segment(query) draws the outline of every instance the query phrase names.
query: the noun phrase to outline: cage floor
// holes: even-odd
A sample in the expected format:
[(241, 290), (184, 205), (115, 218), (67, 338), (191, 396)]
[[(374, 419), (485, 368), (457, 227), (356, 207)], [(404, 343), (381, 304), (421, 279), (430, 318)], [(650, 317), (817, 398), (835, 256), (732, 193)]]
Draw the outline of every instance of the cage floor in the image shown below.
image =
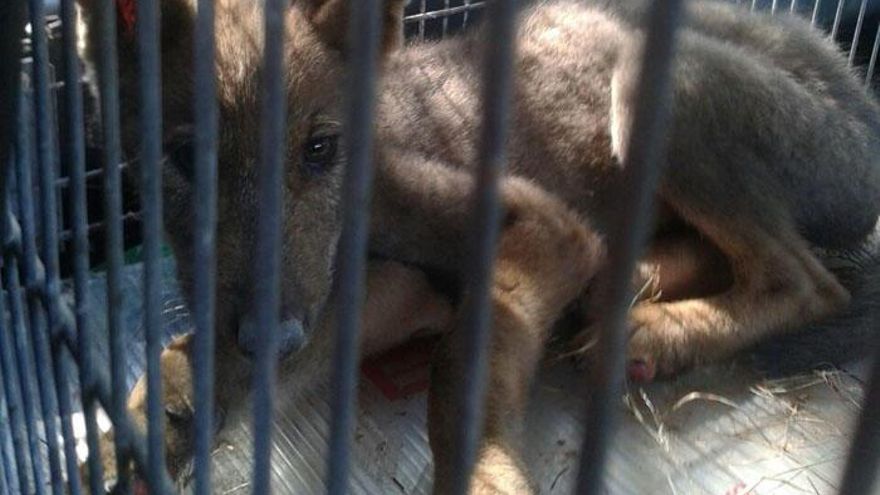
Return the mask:
[[(834, 493), (845, 457), (852, 424), (857, 416), (867, 367), (862, 361), (846, 369), (767, 379), (743, 364), (731, 363), (702, 369), (667, 382), (629, 389), (619, 402), (621, 420), (606, 470), (608, 494), (709, 494), (716, 495)], [(431, 464), (426, 427), (427, 348), (416, 342), (369, 360), (363, 366), (354, 450), (353, 494), (421, 494), (431, 492)], [(542, 494), (571, 493), (576, 475), (585, 387), (571, 361), (547, 360), (536, 385), (525, 439), (528, 464)], [(277, 415), (274, 427), (273, 480), (276, 494), (323, 493), (324, 454), (329, 430), (328, 393), (319, 388)], [(214, 493), (225, 495), (249, 493), (250, 436), (245, 423), (227, 428), (214, 453)], [(132, 384), (143, 368), (143, 334), (140, 313), (140, 265), (126, 266), (124, 290), (126, 331), (131, 332), (128, 381)], [(167, 336), (186, 331), (190, 323), (174, 282), (173, 267), (167, 263), (165, 299)], [(92, 280), (93, 328), (103, 328), (103, 277)]]

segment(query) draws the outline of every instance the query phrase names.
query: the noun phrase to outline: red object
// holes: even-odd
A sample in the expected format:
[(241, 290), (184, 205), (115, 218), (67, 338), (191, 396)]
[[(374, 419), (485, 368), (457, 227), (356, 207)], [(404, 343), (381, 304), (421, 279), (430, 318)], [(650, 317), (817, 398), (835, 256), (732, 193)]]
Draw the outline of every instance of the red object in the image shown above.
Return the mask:
[(125, 38), (131, 40), (135, 36), (136, 13), (136, 0), (116, 0), (117, 14), (117, 20), (120, 31)]
[(431, 356), (436, 339), (420, 339), (409, 342), (377, 356), (365, 360), (361, 366), (361, 370), (366, 379), (376, 386), (387, 399), (392, 401), (399, 400), (428, 389)]

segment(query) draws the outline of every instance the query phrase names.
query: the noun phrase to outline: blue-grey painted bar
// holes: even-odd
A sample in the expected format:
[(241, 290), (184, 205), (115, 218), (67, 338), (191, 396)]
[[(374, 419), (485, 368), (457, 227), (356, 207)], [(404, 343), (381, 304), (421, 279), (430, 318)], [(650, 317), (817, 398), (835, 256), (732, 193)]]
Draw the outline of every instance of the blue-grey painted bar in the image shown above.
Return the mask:
[[(2, 475), (3, 479), (3, 483), (0, 487), (0, 493), (17, 493), (25, 491), (19, 485), (18, 469), (19, 463), (13, 438), (13, 429), (18, 426), (13, 424), (9, 412), (5, 382), (6, 379), (2, 372), (2, 367), (0, 367), (0, 456), (2, 456), (3, 471)], [(0, 325), (0, 332), (5, 331), (5, 324)], [(0, 310), (4, 309), (0, 306)]]
[[(32, 461), (32, 455), (38, 445), (32, 423), (33, 413), (25, 402), (22, 391), (22, 380), (15, 356), (14, 327), (17, 323), (14, 318), (6, 319), (7, 309), (2, 296), (0, 299), (0, 323), (0, 361), (9, 414), (12, 441), (16, 457), (16, 469), (20, 487), (24, 493), (30, 493), (33, 485), (32, 474), (42, 472), (42, 463), (38, 456), (36, 461)], [(8, 270), (5, 261), (7, 254), (17, 251), (20, 244), (20, 231), (8, 208), (8, 199), (0, 206), (3, 240), (3, 257), (0, 261), (3, 265), (2, 271), (4, 275)], [(7, 286), (5, 275), (2, 282), (5, 290)], [(11, 177), (6, 179), (7, 185), (12, 180)], [(7, 298), (12, 296), (7, 292)], [(14, 168), (9, 166), (10, 171)]]
[(465, 369), (462, 375), (470, 378), (462, 383), (460, 401), (460, 416), (454, 439), (458, 454), (452, 469), (452, 493), (465, 493), (468, 488), (482, 430), (492, 316), (492, 302), (490, 292), (500, 216), (498, 181), (506, 166), (507, 157), (505, 143), (508, 128), (512, 87), (512, 59), (514, 51), (514, 35), (517, 13), (517, 2), (513, 0), (501, 0), (487, 5), (486, 17), (489, 33), (486, 39), (482, 93), (483, 119), (480, 138), (479, 161), (473, 200), (473, 216), (469, 250), (465, 270), (468, 296), (464, 302), (462, 336), (465, 340)]
[(347, 493), (349, 485), (350, 449), (356, 403), (357, 370), (360, 330), (360, 313), (363, 306), (370, 194), (372, 179), (374, 92), (381, 23), (379, 0), (360, 0), (350, 3), (348, 43), (349, 62), (348, 71), (348, 110), (346, 122), (346, 135), (348, 139), (348, 158), (343, 187), (343, 229), (339, 244), (338, 263), (338, 301), (337, 338), (333, 365), (334, 375), (333, 387), (331, 433), (327, 472), (328, 494), (335, 495)]
[(839, 492), (842, 495), (865, 495), (876, 493), (874, 489), (876, 482), (878, 462), (880, 462), (880, 360), (875, 354), (872, 373), (862, 405), (862, 411), (853, 438), (850, 448), (848, 458)]
[[(57, 305), (42, 305), (40, 285), (44, 284), (47, 291), (54, 291), (55, 300), (60, 296), (57, 274), (58, 260), (45, 260), (42, 281), (38, 278), (35, 268), (38, 255), (35, 244), (36, 228), (32, 194), (24, 193), (33, 191), (31, 177), (32, 163), (18, 162), (19, 199), (23, 237), (23, 248), (22, 272), (27, 290), (35, 361), (39, 373), (38, 379), (48, 454), (52, 489), (54, 494), (62, 495), (63, 487), (56, 421), (58, 410), (50, 340), (51, 325), (58, 321)], [(45, 14), (42, 0), (29, 0), (30, 12), (32, 52), (33, 109), (36, 132), (36, 162), (39, 175), (54, 177), (55, 158), (54, 149), (54, 124), (50, 112), (48, 70), (48, 50), (46, 45)], [(48, 213), (49, 224), (42, 222), (44, 241), (48, 242), (57, 236), (54, 205), (45, 203), (46, 195), (54, 198), (54, 182), (46, 181), (49, 187), (47, 192), (41, 183), (40, 192), (43, 201), (40, 211)], [(44, 316), (44, 306), (48, 314)]]
[(670, 69), (674, 52), (675, 29), (681, 14), (681, 0), (653, 2), (645, 33), (645, 41), (638, 85), (634, 119), (623, 167), (627, 174), (617, 199), (621, 216), (608, 223), (612, 227), (608, 236), (608, 266), (597, 289), (596, 305), (601, 308), (598, 326), (601, 330), (599, 360), (588, 382), (584, 441), (582, 446), (577, 494), (604, 493), (602, 478), (609, 443), (615, 432), (618, 395), (622, 389), (626, 340), (625, 322), (632, 293), (631, 276), (637, 258), (641, 253), (648, 229), (655, 189), (659, 179), (663, 154), (662, 143), (669, 113)]
[(263, 79), (261, 158), (258, 181), (260, 194), (254, 277), (253, 305), (256, 327), (263, 332), (256, 354), (254, 377), (254, 456), (253, 493), (261, 495), (270, 492), (271, 442), (275, 376), (277, 361), (277, 329), (279, 321), (280, 287), (280, 220), (283, 200), (282, 175), (285, 155), (286, 97), (284, 78), (284, 13), (289, 2), (282, 0), (266, 0), (264, 4), (265, 28)]
[(99, 40), (97, 70), (101, 107), (103, 144), (104, 206), (106, 233), (107, 285), (107, 318), (110, 341), (110, 367), (113, 393), (109, 411), (115, 425), (114, 435), (117, 463), (117, 486), (122, 494), (130, 491), (129, 469), (132, 431), (125, 427), (123, 419), (126, 415), (126, 400), (127, 396), (125, 354), (126, 350), (121, 311), (122, 306), (121, 271), (123, 264), (123, 246), (121, 212), (121, 179), (119, 166), (121, 159), (117, 47), (117, 30), (114, 4), (112, 0), (94, 0), (97, 6), (96, 25), (89, 28), (97, 30)]
[(215, 337), (214, 331), (216, 255), (215, 245), (217, 214), (217, 119), (214, 25), (214, 0), (199, 0), (195, 31), (195, 68), (194, 83), (196, 88), (194, 105), (195, 125), (195, 190), (194, 194), (195, 224), (193, 317), (195, 323), (193, 371), (194, 375), (195, 417), (195, 495), (211, 495), (211, 455), (214, 427), (214, 359)]
[(157, 0), (137, 0), (137, 39), (139, 62), (140, 120), (141, 142), (140, 155), (142, 224), (143, 228), (144, 296), (144, 320), (146, 347), (147, 420), (148, 464), (146, 468), (147, 479), (153, 492), (160, 493), (159, 481), (165, 469), (165, 465), (161, 363), (163, 320), (162, 313), (161, 287), (162, 199), (161, 171), (162, 149), (162, 125), (159, 4)]
[[(99, 430), (97, 426), (93, 368), (96, 364), (91, 353), (93, 348), (92, 333), (87, 326), (89, 309), (87, 292), (88, 286), (89, 258), (86, 212), (85, 177), (84, 120), (80, 67), (76, 46), (76, 11), (75, 0), (61, 0), (61, 6), (64, 83), (64, 101), (66, 105), (67, 116), (62, 143), (63, 156), (68, 165), (70, 190), (70, 201), (69, 208), (72, 226), (74, 297), (75, 326), (77, 330), (79, 362), (78, 366), (82, 405), (86, 429), (86, 442), (90, 452), (98, 452)], [(99, 493), (103, 488), (103, 475), (99, 455), (91, 455), (87, 458), (91, 493)]]
[[(30, 0), (35, 113), (37, 132), (37, 157), (41, 206), (42, 248), (40, 253), (27, 251), (34, 240), (27, 238), (23, 239), (25, 248), (25, 282), (29, 289), (38, 281), (32, 277), (36, 270), (38, 255), (42, 257), (45, 274), (43, 292), (30, 294), (31, 319), (41, 319), (41, 299), (46, 312), (46, 325), (32, 325), (32, 332), (35, 337), (37, 365), (47, 373), (40, 377), (44, 419), (51, 462), (55, 462), (59, 453), (50, 451), (58, 448), (57, 436), (53, 434), (56, 410), (61, 429), (67, 472), (68, 489), (71, 495), (80, 495), (79, 471), (76, 461), (75, 440), (71, 423), (72, 411), (70, 382), (61, 356), (62, 336), (61, 298), (58, 251), (58, 207), (56, 199), (56, 174), (55, 124), (49, 86), (49, 61), (45, 25), (45, 6), (43, 0)], [(30, 166), (20, 170), (19, 192), (30, 191)], [(20, 210), (23, 214), (32, 208), (27, 205), (32, 201), (30, 194), (19, 194)], [(60, 465), (57, 480), (53, 471), (53, 492), (63, 493)], [(21, 220), (27, 219), (26, 213)]]
[[(19, 286), (19, 277), (18, 262), (13, 253), (5, 253), (3, 271), (3, 284), (7, 291), (10, 300), (9, 307), (15, 352), (24, 406), (34, 477), (35, 493), (46, 493), (43, 485), (44, 471), (43, 457), (40, 452), (39, 445), (41, 438), (37, 423), (37, 402), (40, 398), (36, 381), (36, 369), (33, 362), (33, 356)], [(15, 174), (8, 176), (8, 180), (16, 181), (19, 169), (31, 167), (32, 142), (30, 137), (31, 123), (29, 117), (31, 108), (23, 92), (19, 106), (19, 123), (16, 142)], [(26, 250), (24, 239), (34, 236), (27, 230), (32, 228), (32, 220), (28, 225), (24, 222), (17, 224), (20, 229), (20, 251)]]
[[(20, 242), (20, 230), (11, 228), (7, 197), (9, 189), (7, 182), (14, 167), (14, 150), (17, 133), (11, 131), (21, 124), (19, 110), (21, 86), (21, 40), (24, 35), (25, 16), (25, 1), (0, 2), (0, 60), (5, 61), (0, 66), (0, 226), (3, 253), (16, 249)], [(10, 438), (15, 455), (15, 473), (22, 491), (29, 492), (30, 459), (27, 440), (27, 428), (24, 421), (23, 403), (18, 372), (14, 363), (11, 335), (11, 321), (7, 325), (5, 306), (0, 296), (0, 364), (9, 415)], [(3, 259), (0, 255), (0, 265)]]

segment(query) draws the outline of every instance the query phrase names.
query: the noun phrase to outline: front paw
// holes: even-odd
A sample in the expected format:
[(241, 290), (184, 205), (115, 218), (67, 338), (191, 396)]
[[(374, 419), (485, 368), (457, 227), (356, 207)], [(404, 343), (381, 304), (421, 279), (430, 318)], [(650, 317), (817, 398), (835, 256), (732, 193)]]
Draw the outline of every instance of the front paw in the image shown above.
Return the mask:
[(642, 303), (632, 309), (629, 318), (630, 337), (627, 356), (627, 375), (630, 381), (641, 383), (651, 382), (657, 378), (672, 376), (697, 364), (699, 354), (693, 338), (689, 338), (682, 319), (677, 318), (664, 308), (664, 304), (650, 303)]
[[(91, 474), (89, 462), (85, 462), (79, 466), (80, 476), (84, 493), (96, 495), (121, 493), (121, 488), (118, 484), (118, 469), (113, 432), (112, 430), (100, 435), (98, 443), (99, 447), (98, 461), (101, 467), (102, 480), (96, 493), (91, 490)], [(136, 495), (147, 495), (149, 491), (146, 483), (134, 470), (134, 465), (130, 464), (128, 471), (131, 477), (131, 494)]]
[(523, 466), (508, 450), (497, 445), (487, 445), (481, 451), (471, 480), (470, 495), (522, 495), (534, 493)]

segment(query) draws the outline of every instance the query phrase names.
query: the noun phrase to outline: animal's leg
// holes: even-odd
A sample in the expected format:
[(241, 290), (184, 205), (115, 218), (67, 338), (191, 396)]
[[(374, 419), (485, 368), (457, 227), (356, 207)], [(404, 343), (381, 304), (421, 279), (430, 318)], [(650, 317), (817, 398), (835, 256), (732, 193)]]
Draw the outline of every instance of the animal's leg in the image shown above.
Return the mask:
[[(521, 462), (519, 440), (530, 387), (551, 327), (567, 305), (578, 296), (598, 265), (601, 254), (601, 243), (576, 218), (568, 214), (559, 203), (545, 202), (537, 211), (526, 208), (520, 209), (514, 200), (500, 240), (491, 296), (493, 307), (487, 390), (482, 436), (479, 440), (475, 470), (471, 479), (470, 493), (500, 493), (521, 494), (531, 492), (528, 474)], [(466, 331), (458, 327), (448, 336), (438, 352), (433, 367), (429, 406), (429, 429), (435, 464), (434, 494), (452, 493), (451, 470), (457, 455), (453, 439), (460, 420), (458, 395), (461, 385), (476, 378), (465, 375), (467, 351), (461, 347), (464, 338), (454, 332)]]
[[(429, 331), (449, 327), (452, 311), (445, 299), (432, 291), (424, 273), (394, 262), (372, 262), (368, 265), (367, 292), (363, 316), (364, 352), (368, 354), (400, 342), (422, 329)], [(162, 352), (161, 359), (163, 401), (166, 413), (164, 420), (167, 467), (172, 478), (177, 480), (192, 457), (193, 414), (194, 406), (191, 369), (195, 342), (190, 334), (177, 338)], [(215, 365), (215, 406), (220, 419), (236, 412), (234, 408), (244, 406), (250, 382), (250, 366), (248, 361), (240, 355), (234, 342), (217, 342), (215, 362), (223, 365)], [(129, 395), (128, 411), (136, 425), (143, 431), (146, 425), (146, 381), (142, 376)], [(105, 479), (112, 480), (117, 477), (112, 430), (101, 437), (100, 447)], [(305, 374), (323, 370), (324, 366), (299, 366), (289, 369), (291, 373)], [(317, 381), (315, 376), (299, 376), (288, 380), (306, 383)], [(329, 346), (317, 344), (304, 352), (324, 352)], [(309, 362), (327, 362), (327, 356), (309, 356)], [(324, 333), (332, 335), (333, 328), (326, 328)], [(82, 472), (85, 477), (88, 471), (83, 464)]]
[[(195, 344), (192, 334), (175, 338), (162, 353), (160, 358), (162, 382), (162, 401), (165, 413), (162, 419), (165, 432), (166, 466), (172, 479), (177, 480), (188, 465), (192, 455), (193, 415), (194, 411), (193, 386), (191, 371)], [(215, 390), (216, 428), (222, 424), (222, 418), (233, 408), (241, 404), (240, 397), (244, 394), (249, 383), (249, 367), (244, 359), (231, 346), (217, 345), (215, 361), (224, 365), (215, 367)], [(146, 377), (142, 376), (136, 383), (129, 396), (127, 407), (134, 424), (142, 433), (146, 430), (147, 418), (147, 400)], [(100, 455), (104, 470), (104, 475), (109, 484), (116, 479), (117, 469), (113, 441), (113, 429), (100, 437)], [(84, 464), (82, 471), (85, 477), (87, 471)]]
[[(635, 267), (633, 286), (637, 301), (660, 302), (670, 302), (688, 299), (709, 297), (728, 290), (732, 284), (731, 268), (726, 258), (710, 241), (691, 229), (680, 229), (658, 235), (651, 242), (646, 253)], [(586, 324), (584, 329), (572, 337), (566, 346), (571, 350), (564, 355), (575, 356), (580, 364), (589, 363), (593, 358), (597, 341), (597, 328), (591, 323), (597, 318), (595, 312), (604, 310), (602, 307), (592, 309), (586, 296), (576, 310)], [(638, 381), (652, 378), (643, 374), (649, 371), (640, 364), (630, 367), (630, 377)]]
[(769, 335), (824, 317), (848, 303), (849, 295), (832, 274), (824, 268), (789, 224), (781, 223), (772, 231), (762, 228), (760, 224), (681, 209), (685, 220), (710, 239), (728, 258), (733, 276), (733, 284), (726, 292), (712, 296), (672, 302), (641, 302), (632, 309), (630, 318), (633, 332), (629, 347), (630, 369), (642, 369), (637, 377), (650, 380), (657, 374), (666, 375), (696, 364), (721, 359)]

